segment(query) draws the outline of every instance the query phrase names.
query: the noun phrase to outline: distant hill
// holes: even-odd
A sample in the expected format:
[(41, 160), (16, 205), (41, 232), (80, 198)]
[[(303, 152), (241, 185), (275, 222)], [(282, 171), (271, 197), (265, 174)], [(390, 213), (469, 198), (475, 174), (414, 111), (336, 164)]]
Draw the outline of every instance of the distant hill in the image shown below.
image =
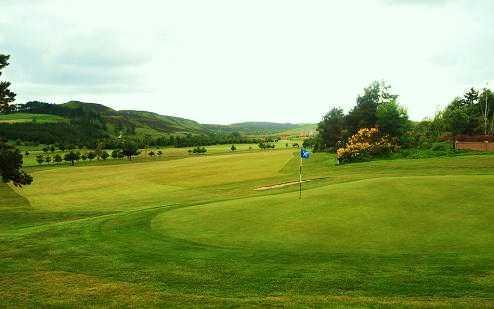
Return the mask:
[(242, 122), (228, 125), (212, 125), (210, 124), (202, 125), (213, 131), (225, 133), (226, 132), (238, 132), (246, 134), (279, 134), (281, 133), (289, 135), (297, 135), (304, 132), (314, 131), (316, 124), (301, 124), (285, 123), (263, 122)]
[(13, 140), (18, 139), (43, 143), (54, 143), (54, 141), (78, 141), (82, 143), (91, 140), (124, 136), (139, 138), (149, 135), (154, 138), (165, 136), (182, 136), (187, 134), (198, 135), (225, 134), (237, 133), (247, 135), (262, 135), (277, 134), (283, 132), (289, 132), (294, 135), (304, 131), (307, 125), (301, 124), (262, 122), (247, 122), (224, 125), (201, 124), (193, 120), (178, 117), (162, 115), (153, 112), (129, 110), (118, 111), (101, 104), (72, 101), (61, 104), (53, 104), (35, 101), (17, 105), (16, 112), (6, 115), (0, 115), (0, 135)]

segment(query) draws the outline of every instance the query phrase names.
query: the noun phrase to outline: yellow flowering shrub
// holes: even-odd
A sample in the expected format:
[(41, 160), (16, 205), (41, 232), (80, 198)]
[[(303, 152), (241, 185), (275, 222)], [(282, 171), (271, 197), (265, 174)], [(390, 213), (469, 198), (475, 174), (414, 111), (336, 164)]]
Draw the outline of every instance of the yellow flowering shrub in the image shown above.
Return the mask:
[(358, 161), (363, 161), (372, 159), (374, 157), (385, 155), (397, 150), (398, 146), (392, 142), (392, 140), (387, 136), (380, 136), (378, 128), (364, 128), (361, 129), (349, 139), (345, 147), (338, 149), (336, 154), (340, 163), (348, 163)]

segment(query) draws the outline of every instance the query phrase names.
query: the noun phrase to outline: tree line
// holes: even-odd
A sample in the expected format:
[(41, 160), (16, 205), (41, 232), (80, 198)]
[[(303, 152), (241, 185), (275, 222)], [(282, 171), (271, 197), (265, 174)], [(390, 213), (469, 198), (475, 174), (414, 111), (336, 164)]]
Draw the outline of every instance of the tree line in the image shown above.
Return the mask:
[[(390, 86), (383, 82), (375, 81), (365, 88), (362, 94), (358, 96), (354, 107), (346, 115), (342, 108), (332, 108), (322, 119), (318, 124), (316, 137), (304, 141), (304, 147), (311, 147), (318, 151), (330, 151), (335, 152), (341, 148), (340, 154), (347, 154), (351, 157), (358, 157), (367, 151), (378, 154), (387, 153), (401, 149), (422, 148), (431, 148), (436, 143), (443, 141), (453, 142), (458, 135), (494, 135), (494, 93), (488, 89), (468, 89), (463, 96), (454, 98), (446, 107), (432, 118), (418, 122), (410, 121), (406, 109), (398, 104), (398, 95), (393, 93)], [(381, 151), (377, 145), (383, 145)]]

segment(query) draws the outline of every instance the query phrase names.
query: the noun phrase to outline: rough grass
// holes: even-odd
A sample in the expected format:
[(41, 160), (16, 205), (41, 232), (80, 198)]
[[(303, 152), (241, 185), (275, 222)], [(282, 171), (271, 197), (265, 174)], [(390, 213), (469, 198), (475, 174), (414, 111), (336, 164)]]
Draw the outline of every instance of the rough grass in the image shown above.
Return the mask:
[(256, 187), (290, 181), (297, 178), (298, 160), (291, 150), (194, 157), (168, 161), (151, 161), (132, 164), (55, 168), (33, 171), (36, 183), (22, 190), (0, 185), (0, 306), (90, 306), (97, 307), (120, 306), (148, 307), (153, 306), (282, 306), (407, 307), (494, 306), (494, 243), (493, 214), (494, 156), (483, 156), (383, 161), (336, 166), (331, 155), (317, 154), (305, 162), (305, 177), (314, 179), (304, 185), (303, 200), (299, 201), (296, 186), (258, 192)]

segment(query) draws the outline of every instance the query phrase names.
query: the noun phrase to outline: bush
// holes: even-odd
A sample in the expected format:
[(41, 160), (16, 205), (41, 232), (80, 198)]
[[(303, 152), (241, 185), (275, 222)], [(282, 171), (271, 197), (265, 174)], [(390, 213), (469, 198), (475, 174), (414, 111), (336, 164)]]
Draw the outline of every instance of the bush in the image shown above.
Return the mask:
[(449, 151), (453, 150), (453, 146), (448, 142), (439, 142), (437, 143), (433, 143), (431, 147), (431, 150), (434, 151)]
[(110, 156), (110, 154), (108, 152), (104, 151), (102, 151), (101, 156), (102, 159), (105, 160), (109, 158)]
[(195, 147), (192, 151), (193, 153), (198, 154), (202, 154), (207, 152), (207, 149), (206, 148), (201, 146), (199, 146)]
[(268, 149), (272, 148), (271, 149), (275, 148), (275, 145), (273, 143), (267, 142), (260, 142), (258, 145), (260, 149)]
[(377, 157), (388, 155), (398, 150), (398, 146), (387, 136), (380, 136), (377, 128), (363, 128), (351, 137), (345, 146), (337, 150), (337, 157), (340, 163), (346, 163), (370, 160)]

